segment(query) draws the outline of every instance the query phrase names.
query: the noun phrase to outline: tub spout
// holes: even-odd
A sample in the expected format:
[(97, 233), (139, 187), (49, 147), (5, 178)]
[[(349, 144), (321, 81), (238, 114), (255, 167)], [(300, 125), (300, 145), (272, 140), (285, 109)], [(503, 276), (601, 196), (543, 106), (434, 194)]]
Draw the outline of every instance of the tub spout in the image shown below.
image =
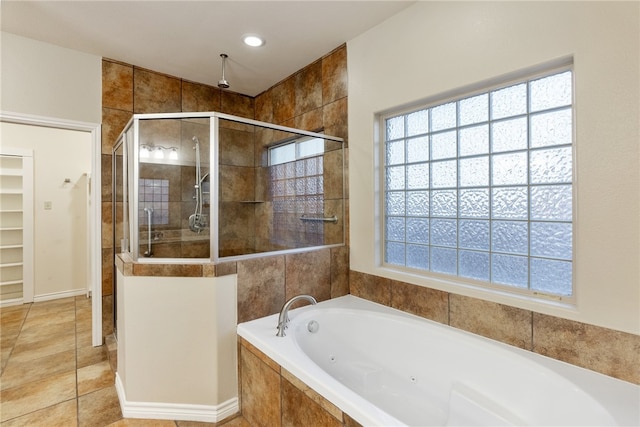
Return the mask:
[(277, 330), (277, 337), (285, 337), (285, 330), (289, 321), (288, 312), (292, 304), (298, 301), (302, 300), (306, 300), (313, 305), (317, 303), (316, 299), (312, 296), (308, 295), (298, 295), (288, 300), (283, 306), (280, 312), (278, 321)]

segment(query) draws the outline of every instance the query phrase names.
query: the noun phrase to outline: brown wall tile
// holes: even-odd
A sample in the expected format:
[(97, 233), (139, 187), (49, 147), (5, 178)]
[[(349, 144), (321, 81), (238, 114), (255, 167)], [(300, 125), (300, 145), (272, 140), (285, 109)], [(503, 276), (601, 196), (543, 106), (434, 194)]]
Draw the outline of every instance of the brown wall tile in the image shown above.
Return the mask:
[(390, 306), (391, 302), (391, 283), (390, 279), (350, 270), (349, 278), (350, 292), (353, 295), (384, 305)]
[(238, 323), (244, 322), (279, 312), (285, 302), (285, 265), (284, 256), (270, 256), (272, 257), (259, 258), (241, 261), (237, 263), (238, 279)]
[(293, 127), (299, 129), (315, 132), (319, 131), (323, 129), (323, 121), (322, 108), (317, 108), (302, 114), (295, 117), (293, 123)]
[(106, 108), (102, 108), (102, 119), (101, 140), (102, 154), (110, 155), (118, 137), (128, 122), (131, 118), (131, 113), (126, 111), (112, 109)]
[(253, 167), (255, 159), (254, 150), (254, 133), (235, 129), (220, 128), (219, 141), (220, 164), (238, 166)]
[(330, 299), (331, 295), (330, 273), (331, 257), (329, 249), (322, 249), (316, 251), (285, 255), (285, 274), (286, 280), (285, 295), (287, 300), (297, 295), (304, 294), (310, 294), (318, 301)]
[(133, 112), (133, 66), (102, 60), (102, 104), (103, 108), (109, 108), (123, 110)]
[(102, 218), (101, 231), (101, 236), (103, 247), (111, 248), (113, 239), (113, 202), (103, 202), (101, 205), (101, 214)]
[(298, 116), (316, 109), (322, 105), (322, 61), (320, 60), (307, 66), (293, 76), (295, 83), (295, 115)]
[(181, 80), (176, 78), (134, 67), (134, 113), (141, 113), (180, 112), (182, 107), (181, 96)]
[(220, 111), (221, 101), (221, 91), (218, 89), (211, 86), (186, 81), (182, 81), (182, 101), (181, 111), (186, 112), (201, 112)]
[(220, 165), (220, 187), (221, 193), (220, 197), (221, 201), (250, 201), (255, 199), (255, 176), (253, 168), (223, 165)]
[(331, 248), (331, 298), (335, 298), (349, 294), (349, 249), (346, 245), (341, 247)]
[(202, 265), (172, 264), (133, 264), (133, 275), (138, 276), (169, 277), (202, 277)]
[(347, 66), (347, 49), (345, 44), (324, 57), (322, 60), (322, 88), (323, 104), (327, 104), (339, 99), (347, 96), (348, 85)]
[(542, 314), (533, 313), (533, 351), (537, 353), (640, 385), (640, 336)]
[(342, 423), (292, 384), (287, 379), (282, 378), (281, 382), (282, 404), (282, 426), (288, 426), (295, 427), (302, 426), (311, 427), (315, 426), (320, 427), (341, 427)]
[(363, 427), (362, 425), (345, 413), (343, 413), (343, 421), (344, 427)]
[(445, 292), (437, 290), (396, 281), (392, 281), (391, 286), (391, 307), (414, 314), (444, 324), (449, 324), (449, 294)]
[(271, 89), (273, 105), (273, 123), (283, 125), (288, 120), (292, 119), (295, 114), (295, 80), (292, 78), (288, 78)]
[[(281, 375), (283, 379), (289, 382), (313, 402), (321, 407), (322, 411), (326, 411), (329, 415), (333, 416), (337, 421), (342, 421), (342, 411), (330, 402), (291, 373), (285, 369), (281, 367)], [(310, 420), (304, 419), (303, 424)]]
[(344, 139), (346, 148), (348, 145), (348, 102), (347, 98), (342, 98), (329, 104), (325, 104), (323, 107), (323, 117), (324, 133), (328, 135), (339, 137)]
[(255, 114), (254, 101), (252, 97), (228, 91), (221, 91), (221, 106), (220, 110), (222, 113), (229, 114), (250, 119), (254, 119)]
[(532, 328), (532, 312), (530, 311), (478, 299), (450, 293), (449, 297), (450, 309), (450, 326), (458, 328), (528, 350), (532, 348), (531, 332)]
[(102, 296), (111, 295), (113, 290), (114, 268), (114, 252), (111, 247), (107, 247), (102, 249), (102, 267), (101, 271), (102, 281)]
[(113, 200), (112, 194), (113, 190), (112, 179), (112, 154), (101, 154), (101, 198), (102, 202), (109, 202)]
[(273, 122), (273, 108), (272, 91), (268, 90), (258, 95), (255, 99), (255, 119), (259, 121), (268, 122)]
[(242, 373), (241, 380), (241, 390), (242, 414), (247, 421), (253, 426), (260, 427), (276, 427), (281, 425), (280, 374), (263, 362), (255, 355), (243, 346), (241, 346), (240, 356), (240, 369)]

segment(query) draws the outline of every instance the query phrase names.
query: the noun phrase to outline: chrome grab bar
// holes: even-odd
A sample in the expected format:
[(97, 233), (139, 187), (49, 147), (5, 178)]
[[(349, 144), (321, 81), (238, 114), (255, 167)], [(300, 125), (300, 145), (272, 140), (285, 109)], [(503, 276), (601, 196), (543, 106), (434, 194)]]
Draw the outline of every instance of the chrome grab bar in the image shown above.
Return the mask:
[(307, 217), (303, 215), (299, 218), (299, 219), (303, 221), (309, 221), (328, 222), (337, 223), (339, 219), (335, 215), (331, 217)]
[(147, 214), (148, 234), (148, 250), (144, 253), (144, 257), (150, 257), (152, 256), (151, 243), (151, 231), (152, 217), (153, 209), (145, 206), (144, 210)]

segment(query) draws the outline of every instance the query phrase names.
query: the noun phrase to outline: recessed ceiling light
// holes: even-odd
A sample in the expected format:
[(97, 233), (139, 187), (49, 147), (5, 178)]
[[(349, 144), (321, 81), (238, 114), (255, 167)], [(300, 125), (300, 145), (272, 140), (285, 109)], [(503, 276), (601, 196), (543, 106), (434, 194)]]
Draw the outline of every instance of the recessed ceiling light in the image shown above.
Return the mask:
[(242, 36), (242, 38), (243, 42), (247, 45), (253, 47), (259, 47), (264, 45), (265, 44), (265, 40), (259, 36), (255, 34), (246, 34)]

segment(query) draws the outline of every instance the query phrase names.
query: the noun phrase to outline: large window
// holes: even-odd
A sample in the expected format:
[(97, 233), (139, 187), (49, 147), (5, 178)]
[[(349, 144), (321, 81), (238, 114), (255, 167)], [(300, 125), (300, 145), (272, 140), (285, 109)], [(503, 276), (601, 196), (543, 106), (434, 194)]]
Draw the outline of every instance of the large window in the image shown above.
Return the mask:
[(528, 293), (537, 293), (561, 297), (573, 295), (572, 272), (573, 246), (572, 210), (573, 141), (572, 70), (564, 69), (464, 97), (428, 105), (411, 111), (386, 115), (381, 118), (383, 149), (383, 258), (386, 266), (458, 276), (477, 284), (485, 283)]

